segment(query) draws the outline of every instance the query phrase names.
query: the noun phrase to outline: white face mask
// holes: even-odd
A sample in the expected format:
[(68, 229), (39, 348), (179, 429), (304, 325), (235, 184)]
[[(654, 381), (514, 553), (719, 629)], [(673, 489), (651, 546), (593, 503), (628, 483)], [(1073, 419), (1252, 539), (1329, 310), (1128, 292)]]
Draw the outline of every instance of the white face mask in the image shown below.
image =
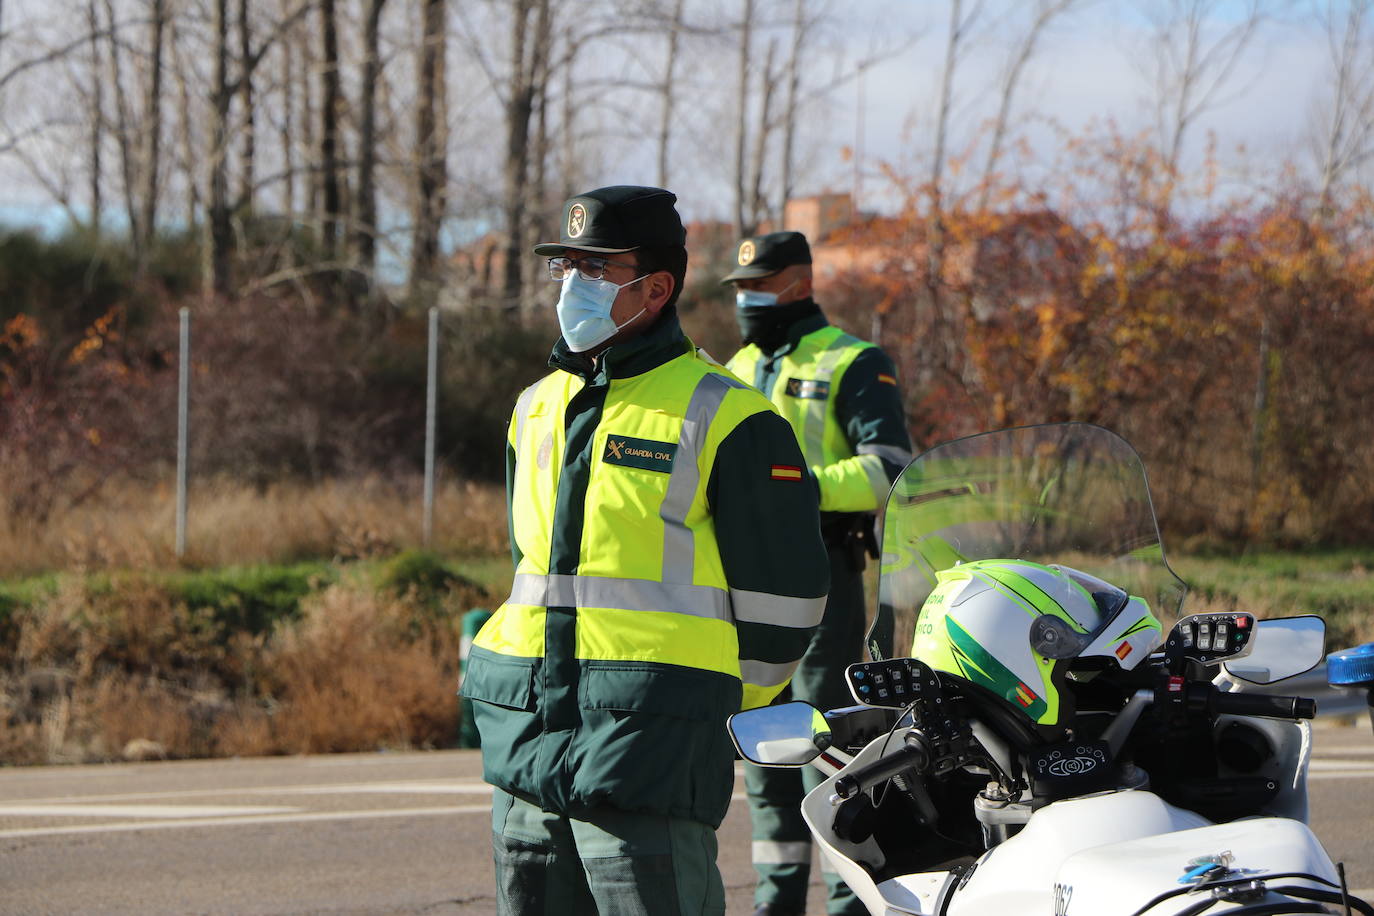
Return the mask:
[(573, 270), (563, 279), (557, 306), (557, 316), (564, 339), (572, 352), (585, 352), (606, 341), (646, 311), (647, 306), (618, 326), (611, 317), (612, 307), (620, 289), (646, 279), (647, 274), (619, 286), (606, 279), (586, 280), (577, 270)]
[(772, 307), (778, 304), (779, 296), (795, 285), (797, 281), (795, 280), (778, 292), (769, 292), (758, 290), (737, 289), (736, 296), (736, 304), (738, 308)]

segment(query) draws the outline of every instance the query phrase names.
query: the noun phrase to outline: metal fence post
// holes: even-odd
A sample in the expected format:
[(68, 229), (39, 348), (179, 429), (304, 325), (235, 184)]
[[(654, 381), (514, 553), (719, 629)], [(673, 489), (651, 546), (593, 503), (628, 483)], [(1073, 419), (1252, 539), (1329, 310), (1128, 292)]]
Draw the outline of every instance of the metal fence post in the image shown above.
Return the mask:
[(182, 307), (179, 311), (180, 325), (177, 456), (176, 515), (175, 553), (178, 558), (184, 557), (186, 550), (187, 530), (187, 490), (188, 468), (190, 360), (190, 308)]

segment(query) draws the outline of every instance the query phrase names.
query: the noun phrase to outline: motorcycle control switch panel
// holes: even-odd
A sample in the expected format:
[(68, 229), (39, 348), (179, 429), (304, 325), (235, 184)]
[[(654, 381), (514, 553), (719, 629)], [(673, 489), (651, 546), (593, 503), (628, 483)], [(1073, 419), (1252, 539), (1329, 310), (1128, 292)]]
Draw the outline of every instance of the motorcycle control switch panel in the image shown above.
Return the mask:
[(1180, 620), (1172, 630), (1166, 644), (1166, 655), (1171, 661), (1187, 659), (1206, 665), (1247, 655), (1250, 649), (1255, 627), (1255, 618), (1251, 613), (1208, 613), (1193, 615)]
[(939, 681), (933, 671), (923, 663), (913, 658), (892, 659), (851, 664), (846, 671), (850, 691), (858, 703), (866, 705), (903, 708), (923, 699), (940, 699)]

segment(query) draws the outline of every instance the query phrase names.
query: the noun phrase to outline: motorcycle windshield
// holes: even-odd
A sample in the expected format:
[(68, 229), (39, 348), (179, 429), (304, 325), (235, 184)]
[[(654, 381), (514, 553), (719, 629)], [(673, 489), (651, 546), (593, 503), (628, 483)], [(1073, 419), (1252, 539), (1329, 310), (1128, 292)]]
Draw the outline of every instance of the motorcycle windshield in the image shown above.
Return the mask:
[(1074, 567), (1146, 600), (1166, 627), (1179, 613), (1188, 587), (1167, 565), (1142, 461), (1126, 440), (1103, 428), (1079, 422), (1015, 428), (967, 437), (938, 446), (917, 457), (894, 482), (885, 511), (877, 611), (867, 638), (870, 655), (877, 660), (909, 655), (920, 610), (937, 583), (936, 573), (961, 563), (983, 559), (1017, 559)]

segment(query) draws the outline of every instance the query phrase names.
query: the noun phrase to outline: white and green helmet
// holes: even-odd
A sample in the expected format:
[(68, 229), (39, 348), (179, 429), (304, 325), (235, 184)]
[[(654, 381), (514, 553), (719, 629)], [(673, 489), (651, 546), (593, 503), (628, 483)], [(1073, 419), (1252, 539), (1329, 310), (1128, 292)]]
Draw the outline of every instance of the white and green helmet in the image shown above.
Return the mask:
[(1130, 670), (1146, 658), (1162, 641), (1162, 626), (1145, 601), (1087, 573), (1061, 565), (1042, 565), (1027, 560), (987, 560), (970, 561), (938, 572), (938, 584), (922, 606), (911, 653), (939, 672), (953, 675), (990, 692), (1037, 725), (1056, 728), (1070, 725), (1075, 710), (1064, 680), (1072, 664), (1096, 657)]

